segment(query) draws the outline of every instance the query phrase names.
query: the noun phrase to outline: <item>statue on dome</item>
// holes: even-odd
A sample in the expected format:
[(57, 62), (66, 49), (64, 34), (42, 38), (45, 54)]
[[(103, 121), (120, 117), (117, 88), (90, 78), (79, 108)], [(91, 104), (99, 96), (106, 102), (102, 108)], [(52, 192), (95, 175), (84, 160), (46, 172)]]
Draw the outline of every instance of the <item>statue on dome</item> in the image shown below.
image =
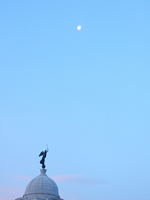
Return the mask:
[(41, 156), (43, 156), (40, 162), (41, 165), (42, 163), (42, 166), (43, 170), (46, 166), (45, 165), (45, 159), (48, 151), (49, 151), (48, 147), (47, 145), (47, 150), (43, 151), (39, 154), (39, 158)]

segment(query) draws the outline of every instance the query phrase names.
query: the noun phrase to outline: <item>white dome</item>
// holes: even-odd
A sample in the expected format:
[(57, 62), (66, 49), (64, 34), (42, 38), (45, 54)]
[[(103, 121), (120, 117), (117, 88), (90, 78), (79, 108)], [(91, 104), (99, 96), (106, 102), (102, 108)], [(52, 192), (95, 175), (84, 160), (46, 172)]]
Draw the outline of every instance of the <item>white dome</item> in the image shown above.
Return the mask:
[(59, 197), (58, 188), (55, 182), (51, 179), (45, 174), (46, 172), (46, 170), (45, 169), (41, 169), (41, 174), (37, 177), (32, 180), (28, 185), (24, 194), (23, 197), (28, 197), (28, 198), (32, 197), (47, 198), (45, 199), (52, 197), (61, 198)]

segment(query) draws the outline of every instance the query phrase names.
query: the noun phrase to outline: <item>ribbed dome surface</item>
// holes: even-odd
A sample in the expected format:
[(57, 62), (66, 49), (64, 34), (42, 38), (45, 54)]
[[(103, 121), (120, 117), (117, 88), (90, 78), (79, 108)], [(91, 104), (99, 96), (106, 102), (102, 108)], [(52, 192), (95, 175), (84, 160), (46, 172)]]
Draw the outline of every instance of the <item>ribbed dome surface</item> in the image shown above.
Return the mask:
[(38, 195), (38, 196), (41, 195), (45, 195), (51, 197), (51, 196), (55, 196), (59, 197), (58, 190), (58, 188), (55, 182), (51, 179), (45, 174), (46, 172), (46, 170), (45, 169), (41, 169), (41, 174), (37, 177), (32, 180), (28, 185), (24, 194), (23, 197), (28, 197), (32, 195), (32, 196), (35, 195), (35, 196)]

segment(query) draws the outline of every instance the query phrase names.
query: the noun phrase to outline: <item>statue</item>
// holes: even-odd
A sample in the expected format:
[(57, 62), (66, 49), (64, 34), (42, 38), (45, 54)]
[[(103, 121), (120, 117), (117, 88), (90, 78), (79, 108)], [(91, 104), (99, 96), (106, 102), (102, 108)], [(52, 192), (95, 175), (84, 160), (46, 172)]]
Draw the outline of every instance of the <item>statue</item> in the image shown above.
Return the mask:
[(45, 165), (45, 159), (48, 151), (49, 151), (48, 147), (47, 145), (47, 150), (43, 151), (39, 154), (39, 158), (41, 156), (43, 156), (40, 162), (41, 165), (42, 163), (42, 166), (43, 170), (46, 166)]

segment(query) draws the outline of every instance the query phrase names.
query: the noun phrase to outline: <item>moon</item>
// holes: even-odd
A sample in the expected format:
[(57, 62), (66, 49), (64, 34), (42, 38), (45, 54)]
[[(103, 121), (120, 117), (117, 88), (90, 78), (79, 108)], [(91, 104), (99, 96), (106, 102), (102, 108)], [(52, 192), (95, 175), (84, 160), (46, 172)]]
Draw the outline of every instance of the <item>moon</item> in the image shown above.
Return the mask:
[(77, 30), (81, 30), (81, 26), (77, 26)]

